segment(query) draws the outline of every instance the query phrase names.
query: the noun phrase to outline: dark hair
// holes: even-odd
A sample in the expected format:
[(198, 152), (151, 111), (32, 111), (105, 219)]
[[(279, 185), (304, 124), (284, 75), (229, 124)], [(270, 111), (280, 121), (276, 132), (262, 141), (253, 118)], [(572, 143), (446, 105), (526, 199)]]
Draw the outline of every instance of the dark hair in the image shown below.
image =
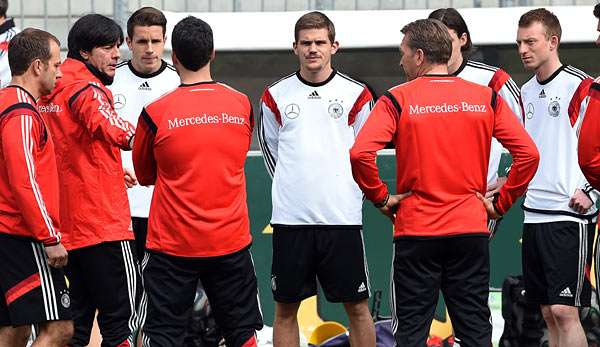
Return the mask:
[(121, 28), (115, 21), (105, 16), (98, 14), (89, 14), (82, 17), (74, 23), (68, 34), (68, 57), (83, 61), (79, 51), (90, 52), (93, 48), (115, 44), (120, 45), (123, 41), (123, 33)]
[(426, 58), (430, 63), (439, 64), (447, 64), (452, 54), (452, 41), (446, 26), (441, 21), (434, 19), (420, 19), (404, 26), (401, 31), (407, 40), (407, 46), (413, 50), (422, 49)]
[(459, 38), (465, 33), (467, 37), (467, 43), (461, 47), (461, 52), (465, 53), (469, 53), (472, 49), (473, 46), (470, 33), (466, 23), (463, 18), (457, 10), (453, 8), (440, 8), (430, 13), (428, 19), (436, 19), (440, 21), (444, 24), (450, 29), (454, 30)]
[(209, 63), (214, 48), (213, 39), (213, 33), (211, 27), (205, 22), (193, 16), (188, 16), (176, 24), (172, 33), (172, 49), (180, 63), (188, 70), (193, 71), (197, 71)]
[(6, 17), (7, 12), (8, 8), (8, 0), (0, 0), (0, 17)]
[(328, 37), (331, 42), (335, 42), (335, 28), (333, 23), (326, 15), (322, 13), (317, 11), (307, 13), (299, 18), (295, 25), (294, 32), (296, 43), (298, 40), (300, 30), (311, 29), (328, 29)]
[(27, 71), (34, 60), (38, 59), (47, 65), (51, 55), (50, 42), (53, 41), (60, 47), (60, 42), (54, 35), (42, 30), (31, 28), (26, 28), (11, 39), (8, 46), (8, 60), (12, 76), (18, 76), (22, 75)]
[(167, 20), (163, 13), (159, 10), (153, 7), (142, 7), (133, 13), (129, 18), (127, 22), (127, 34), (130, 39), (133, 37), (134, 27), (139, 26), (160, 26), (163, 31), (163, 36), (166, 35), (166, 28)]
[(600, 19), (600, 3), (597, 3), (594, 8), (593, 13), (596, 18)]
[(562, 31), (560, 23), (558, 19), (555, 14), (549, 11), (544, 8), (539, 8), (537, 9), (531, 10), (522, 15), (519, 20), (518, 25), (521, 28), (525, 28), (531, 26), (533, 23), (538, 22), (544, 26), (546, 30), (546, 38), (548, 39), (552, 36), (557, 36), (560, 43)]

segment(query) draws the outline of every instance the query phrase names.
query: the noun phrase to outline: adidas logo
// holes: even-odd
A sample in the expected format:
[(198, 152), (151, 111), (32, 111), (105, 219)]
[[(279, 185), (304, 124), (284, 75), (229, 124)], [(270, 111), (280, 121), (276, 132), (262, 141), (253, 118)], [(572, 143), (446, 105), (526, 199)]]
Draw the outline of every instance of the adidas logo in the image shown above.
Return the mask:
[(361, 282), (361, 283), (358, 289), (358, 293), (360, 293), (366, 291), (367, 289), (364, 283), (365, 282)]
[(539, 94), (539, 98), (546, 98), (546, 95), (544, 90), (543, 88)]
[(569, 287), (567, 287), (558, 295), (561, 297), (568, 297), (572, 298), (573, 296), (573, 294), (571, 292)]
[(321, 99), (321, 98), (317, 92), (316, 90), (314, 91), (313, 92), (309, 94), (308, 99)]
[(145, 90), (149, 91), (152, 90), (147, 81), (143, 82), (138, 88), (138, 90)]

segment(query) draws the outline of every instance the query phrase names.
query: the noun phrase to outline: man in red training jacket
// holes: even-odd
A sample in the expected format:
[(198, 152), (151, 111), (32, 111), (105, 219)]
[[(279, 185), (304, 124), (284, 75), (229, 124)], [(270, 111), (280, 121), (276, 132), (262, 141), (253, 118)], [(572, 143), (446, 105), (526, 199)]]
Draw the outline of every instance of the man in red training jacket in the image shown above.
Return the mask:
[(140, 314), (146, 318), (143, 328), (145, 345), (154, 346), (183, 346), (187, 313), (193, 304), (198, 280), (202, 282), (218, 325), (224, 336), (227, 347), (256, 347), (255, 331), (262, 328), (262, 318), (258, 301), (257, 282), (250, 250), (251, 240), (246, 195), (244, 164), (251, 141), (253, 125), (252, 106), (247, 96), (226, 85), (212, 80), (210, 68), (214, 55), (212, 30), (208, 24), (196, 17), (186, 17), (175, 26), (172, 33), (173, 61), (181, 80), (181, 86), (144, 107), (140, 115), (133, 152), (133, 161), (138, 180), (143, 185), (156, 185), (150, 208), (145, 258), (142, 263), (144, 283), (148, 301)]
[[(497, 218), (506, 213), (517, 198), (524, 193), (528, 183), (536, 172), (539, 156), (534, 143), (501, 97), (488, 87), (474, 84), (448, 74), (447, 65), (452, 49), (447, 28), (438, 20), (426, 19), (407, 24), (402, 30), (401, 64), (410, 82), (391, 89), (380, 98), (360, 133), (350, 153), (354, 177), (368, 199), (394, 222), (395, 247), (391, 293), (392, 326), (397, 346), (421, 346), (425, 343), (441, 289), (453, 324), (456, 340), (464, 346), (491, 346), (490, 311), (488, 307), (489, 259), (487, 218)], [(513, 155), (513, 166), (508, 180), (491, 201), (484, 198), (489, 155), (493, 136)], [(395, 143), (397, 163), (397, 195), (391, 195), (379, 176), (375, 160), (377, 151), (391, 141)]]
[(69, 253), (69, 262), (65, 270), (70, 283), (75, 331), (69, 346), (76, 347), (88, 346), (95, 315), (98, 310), (98, 323), (103, 340), (102, 346), (132, 347), (138, 324), (136, 310), (142, 286), (136, 266), (137, 259), (121, 160), (120, 149), (130, 150), (135, 128), (115, 113), (112, 93), (106, 86), (111, 84), (119, 56), (119, 46), (123, 40), (122, 28), (111, 19), (98, 14), (91, 14), (82, 17), (74, 23), (68, 34), (68, 49), (67, 58), (61, 66), (63, 76), (59, 79), (53, 93), (41, 99), (39, 108), (54, 138), (60, 187), (60, 217), (64, 244)]
[[(580, 130), (578, 151), (580, 167), (584, 175), (592, 187), (597, 190), (600, 190), (600, 77), (597, 77), (589, 88), (589, 101), (585, 116)], [(598, 20), (597, 30), (600, 34), (600, 2), (594, 6), (593, 14)], [(600, 46), (600, 35), (596, 41), (596, 45)]]
[(50, 33), (29, 27), (10, 40), (8, 57), (12, 78), (8, 86), (0, 91), (0, 265), (0, 346), (25, 346), (31, 333), (31, 325), (36, 324), (39, 328), (37, 337), (31, 346), (63, 347), (71, 338), (73, 331), (70, 308), (70, 297), (63, 269), (69, 258), (61, 240), (58, 193), (59, 188), (53, 141), (46, 124), (39, 113), (37, 100), (40, 96), (49, 94), (60, 76), (60, 41)]

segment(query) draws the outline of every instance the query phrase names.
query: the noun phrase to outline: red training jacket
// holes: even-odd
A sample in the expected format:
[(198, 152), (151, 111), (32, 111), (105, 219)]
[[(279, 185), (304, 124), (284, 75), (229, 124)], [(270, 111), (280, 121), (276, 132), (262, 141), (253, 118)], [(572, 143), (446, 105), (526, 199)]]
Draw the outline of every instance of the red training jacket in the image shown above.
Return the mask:
[(252, 108), (247, 96), (224, 85), (213, 81), (181, 86), (145, 107), (140, 116), (133, 152), (133, 163), (139, 182), (143, 185), (155, 185), (150, 211), (146, 247), (151, 250), (182, 257), (209, 257), (230, 254), (248, 246), (251, 241), (247, 205), (244, 164), (251, 140), (253, 125)]
[(121, 160), (120, 149), (129, 149), (129, 141), (135, 130), (133, 126), (124, 120), (114, 111), (112, 94), (82, 62), (68, 58), (61, 66), (63, 77), (59, 79), (53, 93), (41, 99), (39, 108), (51, 131), (55, 141), (60, 187), (60, 215), (64, 245), (69, 250), (77, 249), (105, 242), (133, 239), (133, 234)]
[(589, 90), (589, 103), (582, 124), (579, 135), (578, 158), (581, 169), (587, 180), (594, 189), (600, 190), (600, 76), (592, 84)]
[(42, 118), (39, 113), (34, 98), (23, 88), (16, 86), (8, 86), (0, 91), (0, 233), (31, 238), (41, 242), (46, 246), (59, 244), (61, 237), (59, 227), (58, 176), (52, 139)]
[(488, 162), (492, 137), (496, 138), (513, 155), (513, 164), (508, 180), (500, 191), (495, 206), (501, 214), (506, 213), (515, 200), (524, 193), (529, 182), (535, 174), (539, 160), (539, 154), (533, 141), (500, 96), (487, 87), (444, 75), (440, 76), (424, 76), (389, 90), (379, 99), (368, 120), (359, 134), (350, 154), (355, 179), (369, 200), (376, 202), (382, 201), (388, 192), (387, 188), (379, 177), (375, 160), (377, 152), (393, 139), (396, 150), (397, 172), (397, 193), (412, 191), (411, 195), (400, 202), (396, 215), (394, 236), (449, 236), (453, 235), (487, 233), (487, 216), (483, 204), (476, 196), (476, 192), (485, 194)]

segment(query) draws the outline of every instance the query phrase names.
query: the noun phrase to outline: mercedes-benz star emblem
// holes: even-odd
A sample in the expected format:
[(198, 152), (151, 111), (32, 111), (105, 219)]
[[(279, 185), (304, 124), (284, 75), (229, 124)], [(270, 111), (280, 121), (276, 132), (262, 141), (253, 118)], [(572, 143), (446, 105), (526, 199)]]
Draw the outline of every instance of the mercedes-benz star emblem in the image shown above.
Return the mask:
[(124, 107), (126, 103), (126, 99), (124, 95), (122, 94), (116, 94), (114, 97), (114, 106), (116, 110), (120, 109)]
[(290, 119), (294, 119), (298, 117), (300, 112), (300, 107), (296, 104), (292, 103), (292, 104), (287, 105), (284, 112), (285, 112), (285, 116)]
[(526, 118), (528, 119), (532, 119), (534, 114), (534, 107), (532, 103), (528, 103), (527, 105), (526, 112)]

